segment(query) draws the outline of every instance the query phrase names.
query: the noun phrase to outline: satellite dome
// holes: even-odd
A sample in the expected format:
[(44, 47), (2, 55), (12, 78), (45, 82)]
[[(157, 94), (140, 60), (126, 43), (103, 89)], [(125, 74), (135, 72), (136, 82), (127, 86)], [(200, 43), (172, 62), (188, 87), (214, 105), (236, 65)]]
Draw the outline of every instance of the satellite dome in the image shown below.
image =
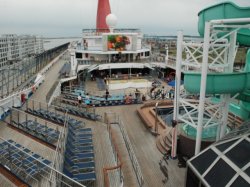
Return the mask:
[(116, 26), (117, 22), (117, 18), (114, 14), (110, 14), (106, 16), (106, 22), (109, 28), (114, 28)]

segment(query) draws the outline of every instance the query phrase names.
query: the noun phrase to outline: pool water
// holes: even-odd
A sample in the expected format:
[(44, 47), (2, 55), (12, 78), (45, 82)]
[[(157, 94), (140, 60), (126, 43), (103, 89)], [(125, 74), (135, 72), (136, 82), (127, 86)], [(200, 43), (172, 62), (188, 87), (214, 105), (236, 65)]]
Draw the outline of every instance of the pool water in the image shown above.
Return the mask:
[(147, 88), (152, 86), (152, 82), (145, 79), (130, 79), (126, 80), (109, 80), (108, 85), (109, 90), (125, 89), (130, 88)]
[[(202, 135), (202, 139), (216, 139), (217, 131), (217, 126), (214, 126), (209, 128), (203, 129)], [(185, 124), (181, 126), (181, 130), (188, 136), (192, 138), (196, 138), (196, 136), (197, 130), (191, 126), (187, 124)], [(226, 132), (227, 134), (230, 130), (231, 129), (227, 128)]]
[(110, 80), (108, 81), (110, 85), (111, 84), (117, 84), (131, 82), (150, 82), (148, 80), (144, 79), (131, 79), (127, 80)]

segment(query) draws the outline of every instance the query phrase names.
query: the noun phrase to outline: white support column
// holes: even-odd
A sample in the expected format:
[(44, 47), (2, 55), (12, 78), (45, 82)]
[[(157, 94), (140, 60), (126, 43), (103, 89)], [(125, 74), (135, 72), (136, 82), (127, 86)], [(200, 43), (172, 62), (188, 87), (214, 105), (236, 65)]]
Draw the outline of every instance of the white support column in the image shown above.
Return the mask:
[[(220, 138), (220, 135), (222, 124), (219, 124), (217, 128), (216, 136), (216, 140), (217, 142)], [(221, 110), (220, 112), (222, 113)], [(222, 108), (222, 107), (221, 106), (221, 108)]]
[(168, 63), (169, 53), (168, 45), (166, 43), (165, 45), (166, 54), (165, 59), (165, 63)]
[(222, 106), (223, 108), (222, 113), (223, 111), (222, 116), (222, 121), (220, 131), (220, 138), (218, 139), (221, 139), (225, 134), (228, 121), (229, 104), (230, 102), (230, 94), (225, 94), (221, 96), (221, 100), (223, 101), (224, 105)]
[(230, 35), (230, 44), (228, 56), (227, 61), (228, 59), (228, 67), (227, 72), (233, 72), (233, 67), (236, 54), (236, 45), (237, 33), (236, 31), (234, 32)]
[(77, 61), (75, 55), (75, 51), (74, 50), (70, 50), (70, 56), (71, 60), (70, 58), (71, 66), (71, 71), (73, 76), (74, 76), (77, 74), (76, 70), (77, 72), (76, 66), (77, 68)]
[[(225, 72), (233, 72), (233, 68), (236, 52), (236, 42), (237, 34), (238, 33), (234, 32), (230, 35), (230, 46), (228, 52), (227, 60), (228, 66), (225, 70)], [(224, 94), (221, 98), (224, 103), (223, 111), (222, 116), (222, 124), (220, 130), (220, 140), (225, 135), (226, 131), (226, 129), (228, 121), (228, 116), (230, 100), (231, 97), (230, 94)]]
[(205, 30), (204, 39), (203, 50), (202, 69), (201, 76), (200, 95), (198, 110), (199, 111), (198, 116), (197, 133), (196, 138), (195, 155), (196, 155), (200, 152), (202, 136), (203, 124), (203, 119), (205, 102), (206, 88), (207, 75), (208, 67), (208, 60), (210, 44), (210, 22), (206, 22), (205, 25)]
[[(176, 68), (175, 87), (175, 92), (174, 107), (174, 111), (173, 120), (178, 121), (179, 109), (180, 90), (181, 76), (181, 69), (182, 59), (183, 41), (183, 33), (182, 31), (178, 31), (177, 38), (177, 53), (176, 64)], [(176, 158), (177, 148), (177, 126), (175, 126), (172, 131), (172, 145), (171, 156), (172, 158)]]

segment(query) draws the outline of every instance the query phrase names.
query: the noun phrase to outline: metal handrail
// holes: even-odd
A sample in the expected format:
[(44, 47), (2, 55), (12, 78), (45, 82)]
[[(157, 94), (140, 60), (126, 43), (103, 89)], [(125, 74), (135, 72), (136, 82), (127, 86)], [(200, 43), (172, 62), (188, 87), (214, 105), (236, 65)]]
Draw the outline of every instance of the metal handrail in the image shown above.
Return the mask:
[(115, 119), (114, 121), (109, 121), (107, 120), (106, 123), (118, 124), (116, 125), (118, 125), (123, 137), (123, 139), (125, 143), (127, 150), (129, 154), (130, 159), (133, 166), (134, 171), (136, 175), (139, 186), (142, 187), (144, 185), (144, 181), (142, 173), (140, 168), (139, 163), (137, 159), (133, 150), (133, 148), (124, 126), (123, 123), (119, 117), (116, 113), (106, 113), (106, 120), (107, 118), (108, 119), (107, 114), (112, 115), (116, 118)]
[(121, 170), (123, 165), (123, 164), (120, 152), (118, 148), (118, 146), (116, 140), (116, 135), (115, 137), (114, 132), (112, 128), (111, 123), (108, 123), (108, 126), (107, 126), (109, 134), (111, 138), (110, 141), (111, 139), (111, 144), (115, 145), (114, 146), (113, 152), (114, 151), (117, 155), (117, 160), (118, 158), (117, 162), (118, 161), (116, 166), (105, 167), (103, 168), (104, 182), (105, 187), (109, 187), (110, 185), (109, 179), (108, 176), (108, 171), (112, 171), (120, 168), (120, 179), (121, 183), (123, 183), (123, 179)]
[(123, 136), (123, 138), (125, 142), (126, 147), (128, 151), (130, 158), (131, 161), (135, 172), (137, 177), (138, 182), (141, 187), (144, 185), (144, 180), (140, 167), (139, 163), (136, 157), (131, 143), (124, 126), (122, 121), (120, 119), (119, 121), (119, 126)]
[[(58, 179), (58, 176), (60, 176), (66, 179), (72, 183), (73, 183), (73, 187), (75, 183), (76, 184), (79, 186), (84, 187), (85, 187), (84, 185), (72, 179), (66, 175), (65, 175), (60, 171), (59, 171), (54, 168), (50, 166), (45, 164), (41, 161), (24, 151), (20, 148), (4, 139), (5, 138), (0, 137), (0, 141), (2, 141), (6, 142), (10, 145), (14, 147), (18, 150), (24, 154), (22, 155), (27, 155), (32, 158), (32, 159), (36, 161), (35, 162), (40, 164), (42, 165), (46, 165), (46, 169), (47, 168), (56, 174), (53, 176), (55, 179), (56, 180)], [(47, 176), (41, 175), (39, 175), (43, 178), (47, 179), (47, 186), (51, 186), (51, 181), (53, 186), (53, 181), (46, 177)], [(62, 182), (59, 178), (59, 181), (56, 181), (55, 181), (54, 185), (58, 184), (58, 182), (60, 183), (64, 183), (67, 186), (72, 186), (68, 184), (63, 181)], [(40, 183), (36, 180), (38, 179), (35, 179), (38, 183)], [(48, 172), (45, 173), (48, 174)]]

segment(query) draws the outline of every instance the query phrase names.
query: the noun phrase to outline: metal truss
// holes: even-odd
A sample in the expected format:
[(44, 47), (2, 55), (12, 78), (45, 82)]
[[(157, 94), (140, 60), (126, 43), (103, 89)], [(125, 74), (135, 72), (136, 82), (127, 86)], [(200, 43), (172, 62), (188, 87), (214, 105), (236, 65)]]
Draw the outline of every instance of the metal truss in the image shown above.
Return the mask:
[[(225, 134), (228, 118), (229, 104), (231, 100), (231, 94), (223, 94), (220, 98), (220, 102), (216, 103), (211, 102), (210, 95), (206, 95), (206, 88), (207, 74), (212, 72), (215, 73), (228, 73), (233, 72), (233, 66), (238, 47), (236, 44), (237, 31), (242, 28), (250, 28), (250, 19), (230, 19), (228, 20), (213, 20), (205, 23), (204, 41), (199, 43), (188, 42), (184, 42), (182, 31), (178, 32), (177, 49), (176, 72), (175, 108), (174, 116), (174, 120), (176, 120), (180, 123), (185, 123), (197, 129), (196, 145), (195, 154), (199, 153), (201, 142), (201, 136), (203, 129), (209, 128), (214, 126), (218, 126), (217, 139), (222, 138)], [(200, 93), (194, 94), (196, 95), (187, 92), (183, 96), (180, 92), (181, 71), (183, 72), (187, 71), (200, 72), (201, 74)], [(179, 107), (184, 109), (180, 113)], [(172, 157), (176, 154), (172, 153)], [(197, 100), (192, 98), (197, 97)], [(185, 58), (183, 61), (183, 55)]]
[[(193, 128), (197, 128), (198, 119), (199, 107), (199, 101), (195, 99), (188, 99), (180, 98), (179, 103), (179, 107), (183, 108), (183, 112), (179, 113), (178, 118), (178, 120), (183, 122), (193, 127)], [(214, 104), (209, 100), (211, 99), (206, 99), (205, 104), (204, 115), (203, 126), (204, 130), (206, 128), (210, 128), (211, 126), (215, 126), (219, 125), (219, 122), (222, 117), (221, 112), (221, 108), (223, 105), (223, 103), (215, 104)]]

